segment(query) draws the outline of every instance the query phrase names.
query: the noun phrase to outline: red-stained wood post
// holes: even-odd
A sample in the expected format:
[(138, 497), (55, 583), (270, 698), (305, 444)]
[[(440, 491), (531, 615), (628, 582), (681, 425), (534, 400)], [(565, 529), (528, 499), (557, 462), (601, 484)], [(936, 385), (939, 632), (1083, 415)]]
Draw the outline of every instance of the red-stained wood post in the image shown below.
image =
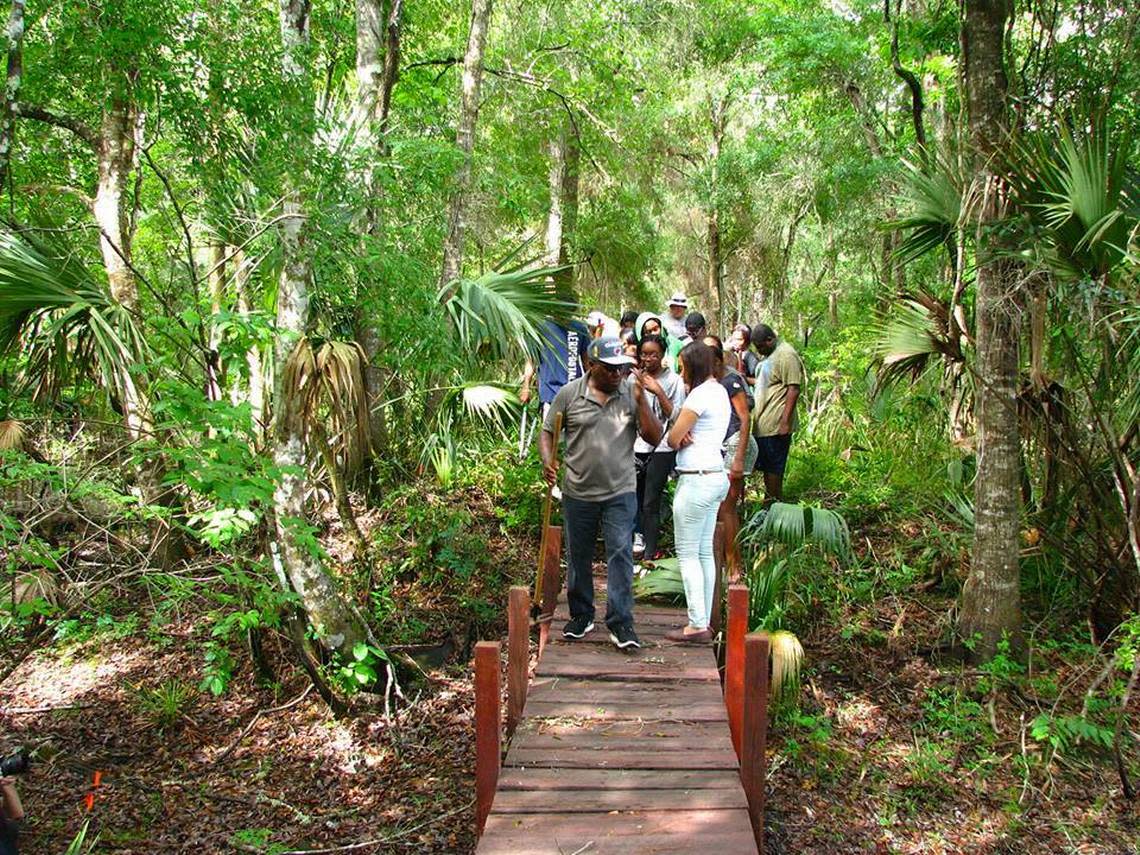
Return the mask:
[(731, 584), (728, 590), (727, 624), (725, 658), (724, 697), (733, 745), (739, 760), (743, 758), (741, 752), (745, 673), (745, 636), (748, 630), (749, 604), (749, 589), (741, 584)]
[(769, 639), (765, 632), (753, 632), (746, 635), (744, 645), (744, 686), (741, 767), (741, 777), (749, 808), (749, 813), (759, 854), (764, 853), (764, 809), (765, 803), (767, 715), (769, 671)]
[(501, 744), (500, 739), (501, 692), (500, 669), (500, 644), (496, 641), (480, 641), (475, 646), (475, 713), (476, 749), (476, 833), (481, 835), (494, 799), (500, 767)]
[(550, 526), (547, 532), (541, 592), (536, 592), (536, 597), (541, 604), (539, 631), (539, 645), (538, 656), (542, 656), (549, 638), (551, 620), (557, 605), (558, 595), (561, 588), (561, 564), (562, 526)]
[(511, 586), (509, 596), (508, 621), (508, 693), (506, 733), (509, 740), (522, 716), (526, 698), (529, 660), (529, 622), (530, 600), (528, 588), (524, 586)]
[(716, 569), (712, 610), (710, 617), (710, 627), (714, 635), (719, 632), (722, 627), (722, 595), (724, 590), (722, 579), (724, 575), (726, 548), (724, 533), (724, 526), (722, 522), (717, 522), (714, 531), (713, 554)]

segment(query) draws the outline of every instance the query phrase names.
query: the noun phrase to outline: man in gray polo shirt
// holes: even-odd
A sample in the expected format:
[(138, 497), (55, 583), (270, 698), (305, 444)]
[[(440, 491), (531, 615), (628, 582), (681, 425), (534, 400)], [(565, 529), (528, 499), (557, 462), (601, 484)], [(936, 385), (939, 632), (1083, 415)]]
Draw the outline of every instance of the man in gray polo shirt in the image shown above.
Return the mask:
[(625, 355), (620, 338), (602, 337), (591, 342), (587, 351), (588, 369), (584, 376), (565, 385), (555, 397), (545, 417), (540, 446), (546, 480), (553, 485), (557, 476), (553, 436), (555, 416), (561, 412), (566, 441), (565, 470), (562, 480), (564, 531), (567, 547), (567, 582), (570, 618), (563, 631), (565, 638), (580, 639), (594, 628), (594, 595), (591, 565), (599, 524), (602, 528), (607, 558), (607, 624), (612, 642), (620, 649), (641, 647), (633, 627), (632, 562), (632, 536), (637, 510), (633, 443), (638, 434), (654, 448), (662, 437), (663, 427), (649, 406), (648, 395), (666, 395), (653, 377), (631, 368), (635, 360)]

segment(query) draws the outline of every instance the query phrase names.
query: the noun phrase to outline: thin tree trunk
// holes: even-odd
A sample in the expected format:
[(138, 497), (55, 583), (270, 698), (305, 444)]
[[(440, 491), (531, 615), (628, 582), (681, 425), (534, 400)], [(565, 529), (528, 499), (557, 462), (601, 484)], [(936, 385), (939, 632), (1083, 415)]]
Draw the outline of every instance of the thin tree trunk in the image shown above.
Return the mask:
[(890, 4), (891, 0), (884, 0), (884, 20), (892, 29), (890, 52), (892, 68), (896, 76), (907, 85), (912, 100), (911, 115), (921, 162), (926, 165), (928, 159), (927, 140), (923, 115), (925, 107), (922, 85), (917, 76), (901, 64), (899, 48), (899, 24), (896, 16), (892, 19)]
[(707, 220), (706, 249), (708, 256), (708, 262), (706, 272), (706, 287), (711, 301), (715, 299), (716, 311), (715, 316), (709, 319), (710, 329), (720, 329), (725, 321), (725, 300), (721, 270), (721, 244), (720, 227), (718, 213), (714, 207), (708, 213)]
[(459, 278), (462, 268), (466, 204), (471, 182), (474, 141), (480, 94), (486, 38), (492, 7), (492, 0), (472, 0), (472, 14), (461, 82), (461, 107), (455, 143), (460, 152), (461, 160), (454, 179), (449, 207), (448, 230), (444, 245), (440, 286), (449, 288), (445, 296), (450, 296), (451, 290), (449, 286)]
[[(398, 76), (403, 0), (392, 0), (382, 31), (383, 5), (379, 0), (357, 0), (356, 9), (357, 42), (356, 71), (358, 82), (356, 113), (359, 127), (368, 129), (365, 139), (371, 149), (367, 168), (362, 180), (367, 199), (363, 237), (380, 237), (382, 229), (381, 215), (382, 185), (377, 179), (380, 164), (388, 155), (386, 136), (392, 91)], [(365, 312), (358, 315), (355, 327), (355, 338), (366, 356), (363, 371), (366, 398), (370, 411), (370, 454), (379, 455), (387, 445), (386, 417), (382, 406), (383, 376), (376, 360), (385, 344), (373, 313)]]
[(727, 120), (727, 99), (712, 100), (709, 105), (709, 117), (711, 129), (711, 139), (709, 148), (710, 180), (710, 200), (707, 212), (706, 247), (708, 262), (706, 274), (706, 285), (710, 300), (715, 300), (716, 314), (710, 321), (710, 329), (719, 329), (727, 322), (727, 309), (723, 284), (722, 268), (723, 264), (719, 198), (719, 161)]
[(580, 160), (581, 151), (576, 127), (567, 119), (562, 175), (561, 198), (561, 229), (559, 250), (557, 263), (565, 268), (554, 278), (565, 299), (574, 299), (574, 292), (576, 284), (576, 268), (572, 265), (570, 250), (575, 237), (579, 206)]
[(207, 258), (208, 270), (207, 281), (212, 317), (209, 329), (208, 347), (206, 357), (206, 387), (207, 399), (213, 401), (221, 401), (224, 381), (219, 351), (222, 337), (216, 316), (222, 311), (226, 281), (225, 268), (225, 246), (219, 242), (214, 242), (209, 245)]
[[(274, 513), (278, 555), (291, 587), (295, 590), (320, 640), (328, 648), (348, 656), (356, 644), (367, 638), (365, 626), (345, 599), (309, 544), (306, 520), (306, 498), (309, 488), (300, 390), (293, 388), (285, 366), (298, 338), (306, 333), (309, 321), (309, 287), (311, 267), (299, 180), (312, 140), (300, 132), (293, 141), (293, 173), (288, 178), (288, 188), (279, 232), (283, 258), (277, 297), (277, 335), (274, 348), (275, 390), (274, 462), (283, 473), (274, 494)], [(283, 44), (282, 79), (300, 128), (310, 125), (312, 102), (308, 81), (309, 0), (281, 0), (280, 21)]]
[[(251, 410), (251, 420), (254, 434), (259, 444), (264, 438), (267, 429), (265, 407), (265, 372), (261, 346), (255, 342), (248, 347), (246, 354), (246, 362), (249, 378), (247, 392), (243, 393), (238, 382), (234, 382), (231, 393), (231, 400), (235, 405), (247, 399)], [(250, 290), (250, 279), (252, 263), (241, 248), (231, 247), (229, 251), (233, 258), (234, 267), (233, 280), (237, 312), (244, 317), (248, 317), (252, 311), (252, 300)]]
[(564, 223), (564, 187), (565, 183), (568, 137), (571, 132), (564, 123), (559, 134), (549, 141), (548, 147), (550, 158), (549, 175), (549, 203), (544, 240), (545, 252), (544, 261), (547, 266), (556, 266), (563, 262), (565, 247), (563, 239)]
[(12, 151), (14, 143), (15, 119), (13, 106), (18, 102), (23, 73), (22, 43), (25, 30), (24, 16), (25, 4), (24, 0), (12, 0), (6, 31), (7, 41), (7, 70), (3, 104), (0, 113), (0, 192), (8, 185), (9, 173)]
[(986, 226), (1001, 216), (999, 180), (988, 162), (1002, 147), (1005, 133), (1007, 80), (1004, 67), (1004, 36), (1011, 9), (1008, 0), (967, 0), (962, 37), (970, 132), (978, 157), (982, 159), (980, 180), (985, 181), (984, 200), (978, 230), (978, 261), (976, 278), (977, 356), (976, 410), (977, 414), (977, 472), (975, 484), (975, 529), (971, 571), (963, 589), (960, 631), (966, 641), (977, 641), (973, 654), (982, 659), (991, 659), (1004, 636), (1017, 644), (1021, 624), (1018, 551), (1019, 431), (1016, 407), (1018, 368), (1018, 328), (1015, 296), (1018, 271), (1011, 262), (1000, 257), (987, 242)]

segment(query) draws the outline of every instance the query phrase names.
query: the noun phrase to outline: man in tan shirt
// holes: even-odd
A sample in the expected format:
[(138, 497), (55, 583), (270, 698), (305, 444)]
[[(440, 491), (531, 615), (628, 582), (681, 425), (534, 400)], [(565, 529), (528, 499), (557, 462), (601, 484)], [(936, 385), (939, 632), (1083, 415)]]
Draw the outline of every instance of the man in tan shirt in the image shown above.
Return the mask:
[(756, 324), (752, 331), (752, 344), (761, 356), (766, 357), (759, 366), (753, 432), (757, 440), (759, 452), (755, 468), (764, 473), (765, 504), (782, 500), (782, 486), (792, 435), (797, 426), (796, 406), (805, 374), (802, 360), (793, 347), (777, 337), (772, 328), (764, 324)]

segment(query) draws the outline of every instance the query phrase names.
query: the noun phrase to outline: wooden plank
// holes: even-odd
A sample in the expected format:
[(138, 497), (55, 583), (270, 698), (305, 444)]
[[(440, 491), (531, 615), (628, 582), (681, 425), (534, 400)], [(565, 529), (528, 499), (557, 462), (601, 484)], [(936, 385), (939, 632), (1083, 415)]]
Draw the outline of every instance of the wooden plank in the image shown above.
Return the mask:
[(560, 718), (567, 717), (599, 720), (603, 721), (628, 720), (648, 721), (664, 719), (684, 721), (711, 721), (724, 722), (727, 728), (727, 717), (722, 703), (718, 700), (699, 705), (685, 704), (674, 706), (664, 705), (656, 709), (618, 704), (602, 705), (570, 701), (548, 702), (537, 702), (532, 700), (528, 708), (528, 717), (545, 718)]
[(554, 792), (513, 790), (499, 792), (493, 810), (493, 814), (526, 813), (548, 813), (552, 810), (568, 813), (607, 813), (611, 811), (683, 810), (747, 809), (747, 802), (742, 789), (660, 789), (648, 791), (598, 789)]
[(767, 713), (769, 670), (769, 641), (766, 633), (754, 632), (745, 637), (745, 683), (742, 728), (742, 749), (740, 761), (742, 783), (749, 805), (749, 814), (758, 850), (762, 855), (764, 848), (764, 801), (765, 797)]
[(645, 683), (629, 685), (607, 681), (588, 679), (564, 678), (555, 676), (535, 679), (528, 694), (530, 698), (548, 701), (567, 698), (579, 699), (583, 697), (630, 702), (637, 701), (653, 704), (663, 699), (680, 698), (691, 698), (698, 701), (709, 702), (716, 699), (716, 692), (711, 692), (704, 681), (680, 681)]
[(719, 675), (714, 667), (686, 667), (679, 665), (652, 665), (632, 666), (620, 663), (594, 663), (576, 658), (569, 661), (544, 661), (540, 666), (540, 676), (548, 677), (589, 678), (601, 681), (651, 682), (656, 681), (692, 681), (719, 684)]
[[(586, 844), (576, 845), (559, 838), (537, 840), (525, 834), (514, 833), (510, 836), (496, 835), (494, 839), (479, 843), (476, 855), (578, 855), (664, 855), (706, 855), (710, 852), (747, 855), (757, 852), (750, 833), (718, 834), (712, 836), (703, 833), (688, 840), (679, 841), (676, 835), (657, 835), (647, 834), (631, 838), (588, 838)], [(505, 815), (502, 819), (512, 819)]]
[(521, 768), (505, 766), (500, 773), (499, 792), (518, 790), (554, 791), (565, 790), (595, 790), (603, 787), (611, 791), (628, 790), (686, 789), (740, 789), (739, 773), (733, 770), (639, 770), (617, 769), (561, 769)]
[(511, 747), (540, 750), (582, 749), (626, 751), (667, 752), (708, 749), (723, 750), (734, 750), (722, 722), (668, 722), (669, 728), (664, 727), (665, 722), (615, 722), (619, 725), (636, 724), (640, 732), (609, 732), (611, 728), (599, 727), (597, 722), (591, 722), (592, 727), (584, 727), (573, 733), (517, 733)]
[(481, 834), (494, 799), (500, 765), (501, 750), (500, 737), (501, 698), (500, 677), (500, 642), (482, 641), (475, 644), (475, 719), (476, 741), (476, 835)]
[(556, 669), (566, 666), (594, 668), (598, 673), (617, 674), (656, 674), (674, 679), (685, 679), (680, 671), (699, 673), (698, 679), (712, 679), (720, 682), (711, 646), (698, 646), (678, 644), (651, 650), (618, 651), (612, 648), (600, 648), (587, 645), (552, 645), (535, 672), (537, 677), (550, 676), (563, 673)]
[(529, 663), (529, 621), (530, 599), (528, 589), (523, 586), (512, 586), (509, 593), (508, 622), (508, 695), (506, 732), (509, 740), (522, 716), (526, 700)]
[(679, 752), (647, 752), (643, 750), (626, 751), (577, 749), (530, 749), (514, 747), (509, 751), (506, 761), (507, 766), (530, 768), (598, 768), (621, 769), (739, 769), (739, 763), (730, 745), (727, 750), (694, 750)]
[(689, 722), (669, 720), (660, 721), (646, 720), (639, 721), (631, 720), (610, 722), (545, 719), (526, 717), (520, 726), (515, 739), (545, 738), (559, 740), (578, 737), (588, 734), (596, 734), (598, 739), (654, 736), (668, 738), (686, 738), (692, 736), (703, 738), (728, 739), (722, 722)]
[(522, 814), (495, 814), (488, 820), (488, 832), (477, 849), (479, 855), (520, 855), (524, 853), (583, 853), (706, 853), (710, 852), (743, 855), (756, 852), (745, 810), (721, 809), (572, 814), (548, 813)]

